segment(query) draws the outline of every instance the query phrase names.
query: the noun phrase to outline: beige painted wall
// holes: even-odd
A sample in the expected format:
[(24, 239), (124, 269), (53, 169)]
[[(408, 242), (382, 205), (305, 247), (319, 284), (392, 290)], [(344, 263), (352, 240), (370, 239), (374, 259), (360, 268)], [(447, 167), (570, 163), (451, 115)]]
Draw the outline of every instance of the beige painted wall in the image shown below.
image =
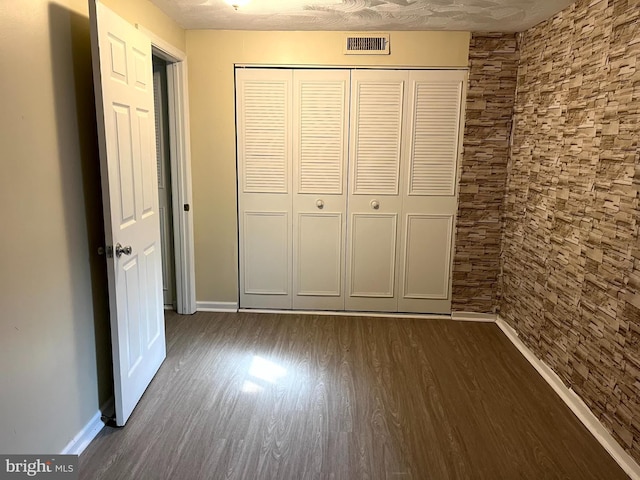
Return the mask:
[[(89, 35), (87, 0), (57, 0), (55, 4), (45, 0), (3, 0), (0, 4), (0, 144), (2, 148), (2, 173), (0, 177), (0, 306), (0, 453), (58, 453), (82, 429), (112, 392), (105, 270), (103, 263), (95, 253), (103, 239), (102, 220)], [(147, 27), (178, 47), (184, 48), (184, 34), (162, 16), (148, 0), (126, 1), (109, 0), (108, 4), (131, 21), (142, 17)]]
[(344, 56), (341, 51), (345, 32), (285, 32), (211, 31), (186, 31), (189, 78), (195, 242), (197, 301), (226, 302), (238, 302), (238, 277), (235, 134), (234, 93), (234, 64), (331, 65), (429, 67), (466, 67), (468, 62), (469, 32), (392, 32), (391, 37), (391, 56)]

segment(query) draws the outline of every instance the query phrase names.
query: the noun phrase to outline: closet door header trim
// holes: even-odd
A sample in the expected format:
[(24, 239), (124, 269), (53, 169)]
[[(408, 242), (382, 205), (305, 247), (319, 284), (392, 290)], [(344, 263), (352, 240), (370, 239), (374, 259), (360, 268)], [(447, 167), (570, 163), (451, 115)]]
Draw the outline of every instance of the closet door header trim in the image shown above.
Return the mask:
[(435, 70), (452, 71), (468, 71), (468, 67), (437, 67), (390, 65), (364, 66), (326, 65), (306, 65), (284, 64), (239, 64), (234, 64), (234, 69), (288, 69), (343, 70), (427, 70), (431, 71)]

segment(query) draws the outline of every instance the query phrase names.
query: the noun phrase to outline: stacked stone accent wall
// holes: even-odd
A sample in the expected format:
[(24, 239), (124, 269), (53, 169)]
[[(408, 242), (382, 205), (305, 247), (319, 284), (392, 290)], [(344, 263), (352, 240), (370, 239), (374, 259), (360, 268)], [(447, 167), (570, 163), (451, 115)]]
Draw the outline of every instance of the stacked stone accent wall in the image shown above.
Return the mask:
[(517, 63), (518, 59), (515, 34), (484, 34), (472, 35), (469, 56), (469, 79), (467, 95), (464, 152), (460, 174), (460, 188), (453, 276), (453, 310), (483, 313), (494, 313), (497, 302), (498, 279), (500, 268), (500, 245), (502, 230), (502, 210), (507, 174), (507, 166), (517, 73)]
[(518, 72), (513, 145), (509, 162), (502, 257), (500, 315), (517, 330), (521, 339), (573, 389), (634, 459), (640, 461), (640, 246), (638, 237), (640, 172), (640, 5), (636, 0), (581, 0), (549, 20), (519, 35), (520, 62)]

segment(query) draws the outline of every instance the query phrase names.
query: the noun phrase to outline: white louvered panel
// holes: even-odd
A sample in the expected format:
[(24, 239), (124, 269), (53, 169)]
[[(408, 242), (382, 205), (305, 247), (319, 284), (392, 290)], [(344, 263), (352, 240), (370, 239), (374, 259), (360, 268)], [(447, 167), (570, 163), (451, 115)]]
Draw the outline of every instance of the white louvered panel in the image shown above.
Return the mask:
[(244, 193), (287, 193), (288, 145), (287, 131), (288, 127), (287, 113), (289, 100), (286, 82), (282, 81), (244, 81), (242, 92), (243, 97), (242, 124), (242, 161), (244, 166), (243, 189)]
[(458, 81), (444, 83), (422, 82), (416, 83), (412, 119), (413, 123), (411, 143), (411, 157), (409, 195), (453, 195), (455, 191), (456, 168), (458, 149), (461, 91), (462, 83)]
[(342, 194), (342, 175), (345, 158), (344, 138), (345, 132), (344, 124), (345, 118), (345, 85), (344, 81), (326, 82), (303, 81), (300, 86), (299, 151), (299, 188), (298, 193), (307, 193)]
[(355, 124), (355, 142), (354, 194), (398, 194), (398, 175), (400, 156), (403, 96), (403, 81), (393, 82), (359, 83), (356, 92), (357, 118)]
[(163, 149), (161, 132), (162, 132), (161, 120), (162, 116), (162, 85), (161, 72), (158, 70), (154, 70), (153, 74), (154, 92), (154, 106), (156, 137), (155, 135), (156, 145), (157, 179), (159, 188), (165, 188), (164, 175), (164, 165), (162, 161)]

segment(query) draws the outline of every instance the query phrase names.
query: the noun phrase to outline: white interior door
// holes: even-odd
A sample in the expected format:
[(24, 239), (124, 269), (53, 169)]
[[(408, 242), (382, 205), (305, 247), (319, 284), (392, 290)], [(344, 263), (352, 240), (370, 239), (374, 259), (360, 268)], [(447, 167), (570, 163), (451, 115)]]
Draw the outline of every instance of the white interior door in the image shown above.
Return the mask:
[(400, 237), (401, 265), (399, 279), (398, 311), (409, 312), (451, 313), (451, 274), (454, 243), (454, 228), (457, 209), (457, 167), (461, 145), (463, 122), (463, 96), (465, 91), (466, 71), (410, 71), (409, 76), (409, 99), (406, 136), (406, 159), (403, 163), (403, 176), (406, 180), (403, 196), (403, 202)]
[(349, 70), (294, 70), (293, 117), (293, 278), (294, 289), (293, 309), (344, 310), (344, 268), (346, 236), (346, 188), (348, 144)]
[(348, 207), (349, 223), (348, 227), (347, 294), (345, 304), (347, 310), (378, 311), (397, 311), (397, 276), (399, 256), (398, 237), (402, 200), (401, 160), (403, 153), (403, 131), (406, 97), (407, 72), (390, 70), (357, 70), (352, 72), (351, 92), (350, 165)]
[(291, 111), (292, 71), (283, 69), (241, 69), (236, 71), (237, 150), (239, 175), (238, 193), (239, 203), (240, 307), (245, 308), (273, 308), (290, 309), (292, 305), (292, 232), (291, 167)]
[(113, 254), (107, 257), (113, 356), (116, 423), (123, 426), (166, 356), (162, 293), (160, 233), (159, 226), (151, 45), (149, 40), (132, 26), (98, 2), (90, 2), (92, 48), (105, 222), (106, 241), (108, 246), (113, 246)]

